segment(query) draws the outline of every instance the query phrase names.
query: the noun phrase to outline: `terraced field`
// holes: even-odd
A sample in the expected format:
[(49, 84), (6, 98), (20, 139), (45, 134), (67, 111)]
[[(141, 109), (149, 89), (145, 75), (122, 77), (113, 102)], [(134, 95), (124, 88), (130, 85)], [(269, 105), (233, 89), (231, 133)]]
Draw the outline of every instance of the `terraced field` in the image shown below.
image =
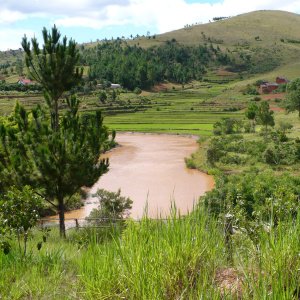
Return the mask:
[[(228, 88), (228, 83), (224, 84), (208, 83), (199, 83), (195, 82), (183, 87), (172, 88), (167, 91), (152, 93), (148, 92), (141, 95), (137, 95), (129, 92), (119, 93), (116, 100), (110, 98), (111, 91), (108, 91), (108, 100), (104, 103), (99, 102), (99, 91), (95, 91), (88, 95), (79, 95), (82, 99), (80, 110), (84, 113), (90, 113), (96, 109), (101, 109), (105, 117), (105, 123), (112, 129), (120, 131), (160, 132), (164, 133), (210, 135), (213, 127), (214, 123), (224, 117), (232, 117), (241, 118), (243, 115), (241, 111), (246, 105), (247, 99), (239, 99), (239, 101), (233, 101), (229, 98), (225, 99), (219, 96)], [(39, 94), (10, 93), (0, 95), (0, 114), (3, 115), (11, 112), (17, 100), (26, 107), (31, 108), (39, 103), (44, 104), (43, 97)], [(67, 104), (61, 103), (61, 109), (65, 109)]]
[[(225, 100), (219, 101), (214, 101), (214, 97), (218, 96), (224, 90), (224, 85), (195, 86), (191, 85), (185, 90), (178, 90), (161, 93), (152, 94), (147, 97), (142, 98), (131, 96), (136, 100), (131, 100), (131, 105), (126, 107), (137, 111), (133, 113), (128, 113), (124, 106), (114, 107), (106, 107), (104, 110), (105, 116), (105, 122), (109, 127), (118, 131), (160, 132), (165, 133), (188, 134), (207, 135), (211, 134), (214, 123), (224, 117), (232, 117), (241, 118), (243, 115), (240, 110), (246, 106), (241, 100), (239, 103), (233, 103)], [(138, 104), (139, 99), (144, 99), (144, 104)]]

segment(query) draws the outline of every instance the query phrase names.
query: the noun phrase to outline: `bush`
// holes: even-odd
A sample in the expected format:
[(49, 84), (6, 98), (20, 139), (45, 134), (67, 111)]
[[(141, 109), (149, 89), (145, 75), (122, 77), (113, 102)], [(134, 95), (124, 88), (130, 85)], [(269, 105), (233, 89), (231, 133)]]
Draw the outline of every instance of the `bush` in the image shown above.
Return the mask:
[(83, 206), (82, 197), (83, 196), (79, 193), (76, 193), (66, 201), (65, 205), (66, 211), (68, 211), (78, 209)]
[(95, 224), (108, 223), (112, 222), (116, 220), (121, 220), (129, 216), (129, 211), (132, 207), (132, 199), (121, 196), (121, 192), (120, 189), (116, 192), (107, 191), (103, 189), (99, 189), (92, 197), (97, 197), (99, 201), (99, 205), (97, 209), (93, 209), (92, 211), (87, 219), (89, 222)]
[(214, 135), (229, 134), (238, 133), (240, 130), (242, 126), (242, 125), (238, 120), (231, 118), (223, 118), (221, 121), (217, 122), (213, 125), (213, 131)]
[(215, 189), (205, 195), (200, 203), (203, 203), (207, 207), (211, 214), (222, 216), (229, 212), (233, 215), (233, 223), (242, 230), (246, 230), (252, 238), (255, 237), (255, 230), (265, 225), (270, 226), (276, 226), (279, 222), (283, 222), (292, 218), (296, 218), (300, 207), (298, 199), (300, 183), (300, 178), (286, 174), (280, 175), (276, 175), (271, 171), (253, 172), (236, 175), (227, 176), (227, 177), (222, 176), (217, 179)]
[(255, 101), (256, 102), (261, 101), (261, 97), (257, 96), (252, 99), (251, 100), (251, 101)]
[(222, 144), (218, 138), (216, 138), (212, 140), (208, 147), (206, 155), (207, 159), (207, 161), (210, 165), (214, 166), (216, 162), (218, 162), (223, 155), (224, 155), (223, 146)]
[(137, 86), (134, 90), (134, 92), (136, 95), (140, 95), (142, 92), (142, 90), (138, 87)]
[[(13, 235), (17, 236), (18, 241), (19, 245), (19, 249), (21, 249), (21, 242), (22, 240), (24, 245), (23, 252), (26, 256), (27, 244), (29, 232), (37, 223), (40, 217), (39, 215), (39, 211), (42, 205), (42, 198), (35, 193), (29, 186), (24, 186), (21, 190), (16, 187), (12, 187), (5, 195), (1, 197), (0, 202), (0, 232), (8, 234), (9, 236)], [(0, 234), (0, 246), (3, 250), (6, 253), (10, 248), (8, 240), (5, 240), (4, 236)]]
[(255, 86), (251, 85), (248, 84), (246, 88), (244, 89), (243, 94), (246, 95), (259, 95), (259, 94)]
[(221, 163), (226, 164), (233, 164), (240, 165), (245, 163), (245, 160), (244, 160), (239, 156), (235, 154), (225, 153), (227, 154), (223, 156), (220, 160)]
[(278, 165), (279, 164), (281, 160), (281, 156), (278, 150), (279, 149), (274, 148), (273, 146), (269, 146), (265, 151), (263, 154), (264, 161), (268, 164), (272, 165), (274, 164)]

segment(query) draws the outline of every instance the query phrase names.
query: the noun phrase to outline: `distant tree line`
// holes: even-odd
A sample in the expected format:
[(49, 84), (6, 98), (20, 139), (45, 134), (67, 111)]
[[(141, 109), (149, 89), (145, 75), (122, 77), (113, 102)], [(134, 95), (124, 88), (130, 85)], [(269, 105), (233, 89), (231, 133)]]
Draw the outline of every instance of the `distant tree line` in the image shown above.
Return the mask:
[(132, 46), (120, 41), (102, 43), (93, 48), (85, 49), (83, 53), (82, 64), (90, 65), (89, 78), (90, 81), (97, 80), (104, 80), (120, 84), (124, 87), (133, 90), (137, 87), (145, 89), (165, 80), (172, 82), (183, 84), (192, 80), (199, 80), (206, 72), (206, 68), (211, 65), (226, 65), (230, 63), (230, 59), (228, 54), (222, 52), (219, 47), (215, 48), (212, 44), (208, 44), (195, 46), (188, 46), (179, 44), (173, 39), (160, 46), (153, 47), (146, 49), (140, 47), (136, 45)]
[(40, 84), (36, 84), (24, 85), (17, 83), (11, 83), (0, 82), (0, 90), (3, 91), (17, 91), (21, 92), (30, 91), (42, 91), (42, 87)]

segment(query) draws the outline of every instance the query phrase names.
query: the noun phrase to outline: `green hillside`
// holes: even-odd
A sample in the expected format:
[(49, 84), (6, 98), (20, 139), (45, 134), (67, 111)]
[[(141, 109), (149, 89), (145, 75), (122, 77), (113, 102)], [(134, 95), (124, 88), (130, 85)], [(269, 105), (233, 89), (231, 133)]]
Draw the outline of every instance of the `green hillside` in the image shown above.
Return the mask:
[[(212, 43), (220, 44), (226, 47), (234, 47), (239, 44), (248, 43), (252, 46), (269, 46), (276, 43), (292, 50), (299, 49), (292, 43), (282, 43), (280, 39), (291, 40), (300, 40), (300, 32), (296, 30), (300, 24), (300, 15), (293, 13), (282, 11), (256, 11), (205, 24), (194, 25), (181, 29), (158, 35), (153, 39), (141, 38), (137, 40), (139, 44), (146, 47), (161, 43), (174, 38), (181, 43), (193, 45), (193, 44), (206, 43), (210, 37)], [(137, 43), (136, 39), (131, 43)], [(256, 41), (255, 37), (260, 37)]]
[[(239, 73), (241, 72), (253, 74), (263, 74), (278, 68), (283, 68), (288, 74), (291, 66), (300, 61), (300, 33), (297, 29), (300, 24), (300, 15), (282, 11), (256, 11), (221, 20), (199, 25), (186, 25), (185, 28), (158, 35), (144, 37), (136, 37), (131, 40), (125, 40), (117, 39), (124, 47), (131, 46), (137, 46), (142, 48), (146, 48), (165, 45), (171, 41), (177, 45), (192, 46), (207, 46), (216, 49), (228, 57), (232, 61), (226, 66), (227, 70)], [(93, 48), (97, 44), (93, 43), (85, 46), (86, 50)], [(291, 72), (293, 77), (300, 76), (299, 72)]]
[(194, 25), (181, 29), (154, 36), (155, 39), (142, 38), (135, 40), (129, 42), (133, 44), (138, 44), (143, 47), (147, 47), (161, 44), (169, 40), (175, 39), (177, 42), (189, 45), (194, 45), (208, 43), (219, 46), (222, 50), (227, 49), (231, 51), (238, 51), (243, 50), (249, 53), (259, 51), (259, 49), (267, 49), (268, 53), (280, 60), (280, 65), (300, 58), (300, 33), (297, 29), (300, 25), (300, 15), (283, 11), (255, 11), (226, 19), (205, 24)]
[[(247, 41), (251, 45), (259, 45), (263, 46), (272, 44), (276, 42), (279, 43), (281, 38), (300, 41), (300, 32), (295, 29), (300, 25), (300, 15), (282, 11), (256, 11), (219, 21), (197, 25), (182, 29), (159, 35), (156, 38), (157, 41), (163, 41), (174, 38), (179, 42), (187, 44), (196, 44), (200, 42), (206, 42), (208, 37), (223, 41), (224, 46), (233, 46), (239, 43), (241, 44)], [(254, 40), (258, 35), (261, 40)], [(206, 38), (202, 35), (205, 34)]]

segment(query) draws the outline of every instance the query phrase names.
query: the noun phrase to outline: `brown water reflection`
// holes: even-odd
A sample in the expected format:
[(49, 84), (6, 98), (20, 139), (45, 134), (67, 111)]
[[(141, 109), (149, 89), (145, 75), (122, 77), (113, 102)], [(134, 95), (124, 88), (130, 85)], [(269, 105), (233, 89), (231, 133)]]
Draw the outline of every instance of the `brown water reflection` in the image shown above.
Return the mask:
[[(112, 191), (117, 191), (120, 187), (122, 195), (130, 197), (133, 201), (133, 206), (131, 212), (131, 217), (136, 218), (140, 218), (143, 214), (146, 206), (148, 206), (148, 215), (151, 217), (164, 216), (170, 212), (171, 202), (175, 202), (177, 207), (183, 214), (192, 209), (194, 202), (202, 195), (213, 187), (214, 183), (213, 178), (196, 170), (187, 169), (185, 165), (184, 158), (190, 155), (197, 150), (197, 144), (194, 138), (175, 135), (167, 135), (132, 133), (119, 133), (117, 136), (117, 141), (121, 146), (107, 154), (110, 160), (110, 168), (109, 172), (101, 177), (98, 181), (91, 189), (90, 194), (94, 193), (100, 188)], [(83, 218), (89, 215), (90, 211), (97, 206), (97, 202), (91, 195), (86, 201), (85, 205), (82, 209), (70, 212), (66, 214), (66, 218)]]

